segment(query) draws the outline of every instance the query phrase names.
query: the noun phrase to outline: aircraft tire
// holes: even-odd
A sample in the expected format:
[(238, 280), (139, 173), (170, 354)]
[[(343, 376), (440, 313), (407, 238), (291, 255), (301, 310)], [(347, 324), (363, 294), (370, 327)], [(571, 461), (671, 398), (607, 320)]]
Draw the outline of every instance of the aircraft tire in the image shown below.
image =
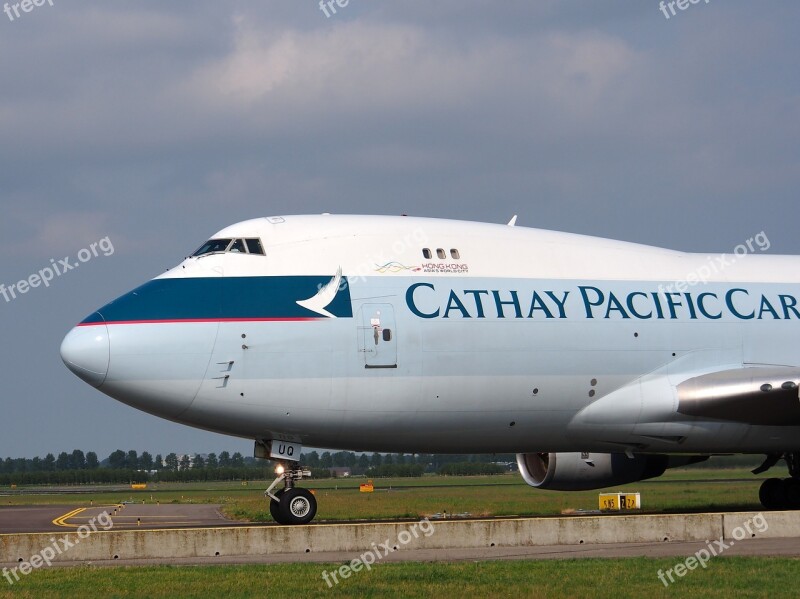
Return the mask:
[(282, 524), (306, 524), (312, 520), (316, 514), (317, 508), (316, 498), (309, 490), (300, 488), (292, 488), (285, 491), (280, 499), (279, 510)]
[[(284, 524), (282, 517), (280, 513), (280, 503), (270, 498), (270, 503), (269, 507), (272, 518), (279, 524)], [(274, 493), (279, 499), (287, 489), (280, 489)]]
[(793, 478), (784, 479), (784, 491), (787, 501), (787, 509), (795, 510), (800, 509), (800, 480)]
[(787, 503), (786, 487), (783, 480), (776, 478), (770, 478), (763, 482), (759, 491), (759, 497), (763, 507), (767, 509), (775, 510), (784, 509)]

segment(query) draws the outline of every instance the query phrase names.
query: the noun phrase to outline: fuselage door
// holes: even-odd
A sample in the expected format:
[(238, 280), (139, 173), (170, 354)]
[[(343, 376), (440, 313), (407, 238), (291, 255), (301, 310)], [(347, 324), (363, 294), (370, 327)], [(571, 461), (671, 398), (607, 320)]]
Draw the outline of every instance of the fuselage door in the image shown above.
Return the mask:
[(394, 312), (392, 304), (366, 304), (361, 307), (361, 315), (359, 321), (359, 348), (365, 358), (365, 368), (397, 368), (397, 345)]

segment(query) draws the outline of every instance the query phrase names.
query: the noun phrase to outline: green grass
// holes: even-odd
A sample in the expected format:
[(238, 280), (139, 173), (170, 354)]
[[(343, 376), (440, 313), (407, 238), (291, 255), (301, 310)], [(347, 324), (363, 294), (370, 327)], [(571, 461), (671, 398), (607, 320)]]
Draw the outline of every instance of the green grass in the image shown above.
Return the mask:
[(322, 572), (336, 569), (340, 564), (309, 564), (183, 567), (58, 568), (36, 571), (9, 589), (1, 578), (0, 598), (99, 597), (170, 597), (262, 597), (267, 595), (301, 597), (501, 597), (594, 598), (635, 599), (668, 597), (707, 598), (772, 598), (797, 597), (797, 575), (800, 560), (781, 558), (731, 558), (712, 559), (707, 570), (692, 571), (666, 589), (658, 578), (656, 572), (674, 567), (681, 558), (648, 559), (644, 558), (604, 560), (600, 559), (442, 563), (398, 563), (377, 565), (370, 571), (361, 571), (329, 589), (322, 578)]
[[(597, 509), (598, 491), (576, 492), (557, 492), (532, 489), (516, 474), (491, 476), (455, 477), (431, 476), (401, 479), (375, 479), (375, 493), (360, 493), (358, 487), (364, 478), (307, 480), (301, 485), (315, 490), (319, 506), (317, 521), (330, 520), (400, 518), (419, 518), (445, 512), (452, 514), (468, 513), (474, 516), (551, 515)], [(759, 508), (758, 487), (765, 476), (756, 477), (743, 469), (687, 469), (669, 471), (661, 478), (625, 486), (613, 490), (638, 491), (642, 494), (643, 511), (661, 513), (685, 511), (744, 510)], [(152, 485), (145, 491), (102, 491), (89, 494), (31, 494), (0, 497), (0, 505), (60, 504), (77, 506), (110, 504), (126, 500), (167, 503), (222, 503), (225, 514), (232, 519), (259, 522), (271, 520), (263, 492), (269, 481), (249, 481), (246, 487), (240, 483), (164, 483)]]
[[(359, 572), (329, 590), (321, 576), (323, 571), (333, 571), (342, 564), (289, 564), (271, 565), (96, 568), (92, 567), (39, 569), (10, 588), (0, 577), (0, 597), (41, 598), (69, 596), (92, 597), (247, 597), (278, 593), (304, 597), (431, 597), (550, 597), (559, 598), (612, 597), (616, 599), (662, 597), (795, 597), (800, 560), (780, 558), (749, 558), (725, 557), (712, 560), (707, 571), (692, 572), (666, 589), (657, 577), (657, 571), (674, 567), (682, 557), (656, 559), (497, 561), (446, 563), (397, 563), (377, 565), (371, 572)], [(419, 479), (375, 479), (376, 493), (360, 494), (357, 488), (364, 478), (304, 481), (304, 486), (314, 489), (319, 501), (318, 520), (335, 519), (417, 518), (446, 510), (450, 514), (468, 512), (474, 515), (549, 515), (597, 508), (597, 491), (569, 493), (532, 490), (516, 475), (469, 477), (426, 477)], [(644, 511), (660, 513), (732, 509), (758, 509), (758, 486), (764, 477), (754, 477), (745, 470), (684, 469), (671, 471), (656, 482), (640, 482), (620, 489), (641, 492)], [(90, 499), (97, 503), (111, 503), (131, 498), (148, 502), (220, 503), (229, 516), (256, 521), (270, 520), (263, 492), (268, 482), (251, 480), (246, 487), (239, 483), (175, 483), (152, 485), (145, 491), (103, 491), (89, 495), (18, 495), (0, 498), (0, 503), (88, 505)]]
[[(357, 487), (359, 481), (341, 481), (338, 488), (309, 482), (303, 484), (315, 490), (319, 508), (317, 520), (373, 519), (388, 518), (418, 518), (438, 513), (456, 514), (467, 513), (476, 516), (557, 515), (582, 510), (595, 510), (598, 506), (598, 491), (574, 492), (560, 492), (536, 490), (529, 487), (516, 475), (485, 477), (458, 477), (416, 480), (412, 482), (400, 480), (375, 480), (376, 491), (370, 494), (360, 493)], [(608, 490), (637, 491), (642, 494), (643, 511), (661, 513), (688, 511), (744, 510), (759, 509), (758, 491), (761, 480), (744, 471), (685, 470), (669, 473), (657, 481), (647, 481)], [(245, 495), (225, 504), (223, 510), (229, 518), (259, 522), (271, 519), (262, 497)], [(437, 484), (428, 488), (418, 487), (435, 480)]]

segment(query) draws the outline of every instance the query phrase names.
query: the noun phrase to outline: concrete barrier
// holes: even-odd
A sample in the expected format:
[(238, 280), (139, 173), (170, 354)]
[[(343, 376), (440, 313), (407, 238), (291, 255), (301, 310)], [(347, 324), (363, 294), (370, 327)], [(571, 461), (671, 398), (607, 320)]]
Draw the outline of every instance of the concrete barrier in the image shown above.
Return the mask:
[(794, 511), (777, 512), (765, 511), (760, 513), (732, 513), (723, 515), (723, 533), (726, 538), (740, 540), (747, 538), (800, 538), (800, 512)]
[[(580, 516), (574, 517), (434, 521), (423, 525), (414, 522), (398, 523), (366, 523), (295, 526), (256, 526), (184, 529), (99, 531), (79, 540), (76, 532), (0, 535), (0, 563), (13, 566), (43, 552), (48, 547), (59, 549), (52, 561), (86, 562), (91, 561), (262, 555), (343, 551), (359, 554), (383, 544), (391, 548), (438, 549), (586, 544), (643, 543), (678, 541), (703, 541), (730, 536), (747, 521), (758, 536), (800, 536), (800, 512), (764, 512), (769, 528), (763, 533), (752, 523), (756, 513), (659, 515)], [(65, 547), (63, 538), (74, 544)]]

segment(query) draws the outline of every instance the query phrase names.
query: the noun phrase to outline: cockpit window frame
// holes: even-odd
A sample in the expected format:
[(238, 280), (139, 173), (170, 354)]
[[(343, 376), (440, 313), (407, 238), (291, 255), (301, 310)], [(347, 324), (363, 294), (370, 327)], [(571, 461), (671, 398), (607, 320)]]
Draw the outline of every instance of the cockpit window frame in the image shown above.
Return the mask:
[[(260, 238), (253, 237), (247, 238), (214, 238), (210, 239), (199, 247), (196, 251), (191, 254), (191, 257), (198, 258), (214, 254), (231, 253), (239, 255), (243, 255), (266, 256), (264, 245)], [(200, 253), (203, 249), (208, 247), (214, 247), (218, 249), (208, 250)], [(224, 249), (219, 249), (222, 242), (227, 242)], [(233, 247), (240, 247), (240, 251), (233, 251)]]
[(231, 253), (246, 255), (248, 252), (246, 244), (244, 238), (235, 238), (225, 251)]
[[(253, 255), (257, 255), (264, 256), (266, 255), (263, 244), (260, 238), (244, 238), (244, 241), (247, 248), (248, 254)], [(251, 247), (251, 243), (257, 244), (258, 251), (253, 251), (253, 248)]]
[[(195, 257), (197, 258), (214, 254), (225, 253), (234, 241), (234, 238), (212, 238), (201, 245), (196, 251), (191, 254), (191, 257)], [(216, 249), (200, 252), (214, 242), (222, 242), (227, 241), (224, 249)]]

